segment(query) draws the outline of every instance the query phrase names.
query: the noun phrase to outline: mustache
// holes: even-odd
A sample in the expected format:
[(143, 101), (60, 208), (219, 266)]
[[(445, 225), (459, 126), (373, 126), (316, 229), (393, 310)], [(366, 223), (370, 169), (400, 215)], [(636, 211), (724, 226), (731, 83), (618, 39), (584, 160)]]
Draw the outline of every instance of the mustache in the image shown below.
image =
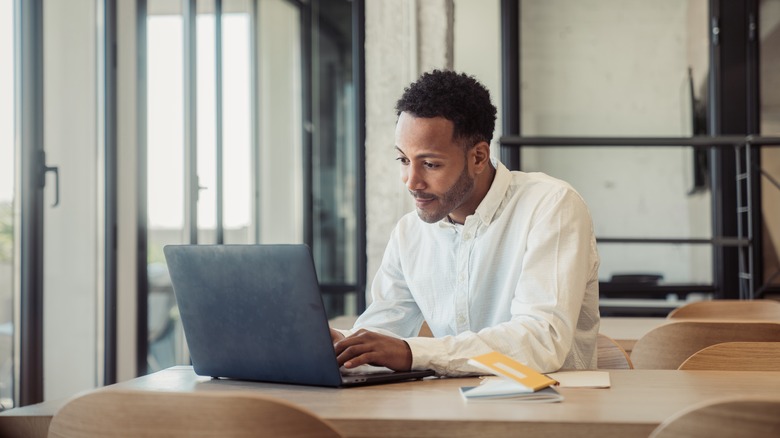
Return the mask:
[(411, 196), (412, 196), (416, 199), (425, 200), (430, 200), (435, 199), (438, 197), (436, 195), (430, 194), (423, 192), (411, 190), (408, 190)]

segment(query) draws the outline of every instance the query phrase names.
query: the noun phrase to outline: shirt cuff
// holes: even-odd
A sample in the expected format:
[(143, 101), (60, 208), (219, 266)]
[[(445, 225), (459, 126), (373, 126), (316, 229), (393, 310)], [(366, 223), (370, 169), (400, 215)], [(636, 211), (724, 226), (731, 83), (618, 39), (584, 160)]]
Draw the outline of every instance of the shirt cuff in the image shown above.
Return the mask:
[(445, 355), (442, 343), (435, 338), (423, 337), (414, 337), (405, 339), (410, 348), (412, 355), (412, 370), (421, 370), (432, 369), (438, 374), (445, 374), (446, 370), (442, 367), (437, 367), (434, 361), (438, 358), (440, 361)]

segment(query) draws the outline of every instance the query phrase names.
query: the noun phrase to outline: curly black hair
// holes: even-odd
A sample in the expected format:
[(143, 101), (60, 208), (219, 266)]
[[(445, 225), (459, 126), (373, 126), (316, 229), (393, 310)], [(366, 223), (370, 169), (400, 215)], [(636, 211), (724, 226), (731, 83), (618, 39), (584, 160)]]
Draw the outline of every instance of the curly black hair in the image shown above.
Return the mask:
[(465, 140), (469, 142), (468, 148), (481, 141), (491, 142), (497, 113), (496, 107), (491, 103), (489, 90), (472, 76), (447, 70), (434, 70), (424, 74), (416, 81), (406, 88), (403, 94), (396, 104), (397, 115), (406, 112), (416, 117), (430, 118), (437, 117), (443, 117), (453, 122), (454, 127), (453, 138), (457, 140)]

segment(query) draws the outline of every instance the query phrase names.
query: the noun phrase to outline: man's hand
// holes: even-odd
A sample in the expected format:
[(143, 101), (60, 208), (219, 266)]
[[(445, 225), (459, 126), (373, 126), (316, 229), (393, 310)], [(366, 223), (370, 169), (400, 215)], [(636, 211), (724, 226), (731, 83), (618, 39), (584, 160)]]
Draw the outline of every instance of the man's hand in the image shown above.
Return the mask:
[(339, 340), (345, 339), (345, 336), (340, 332), (332, 328), (330, 328), (330, 332), (333, 344), (335, 345)]
[(396, 371), (407, 371), (411, 369), (412, 361), (412, 355), (409, 345), (403, 340), (362, 329), (352, 335), (334, 343), (334, 347), (337, 355), (339, 364), (347, 368), (352, 368), (366, 364), (386, 367)]

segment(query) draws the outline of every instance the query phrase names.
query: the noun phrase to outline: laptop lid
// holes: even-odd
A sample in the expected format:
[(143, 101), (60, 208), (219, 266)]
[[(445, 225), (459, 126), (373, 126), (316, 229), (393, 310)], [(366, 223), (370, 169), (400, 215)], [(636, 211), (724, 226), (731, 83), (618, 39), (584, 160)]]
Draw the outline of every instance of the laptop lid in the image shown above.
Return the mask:
[[(272, 382), (336, 387), (344, 384), (333, 347), (326, 315), (310, 250), (305, 244), (285, 245), (167, 245), (164, 250), (194, 371), (200, 375)], [(423, 377), (433, 372), (421, 372), (378, 374), (349, 377), (354, 384), (363, 384)]]

